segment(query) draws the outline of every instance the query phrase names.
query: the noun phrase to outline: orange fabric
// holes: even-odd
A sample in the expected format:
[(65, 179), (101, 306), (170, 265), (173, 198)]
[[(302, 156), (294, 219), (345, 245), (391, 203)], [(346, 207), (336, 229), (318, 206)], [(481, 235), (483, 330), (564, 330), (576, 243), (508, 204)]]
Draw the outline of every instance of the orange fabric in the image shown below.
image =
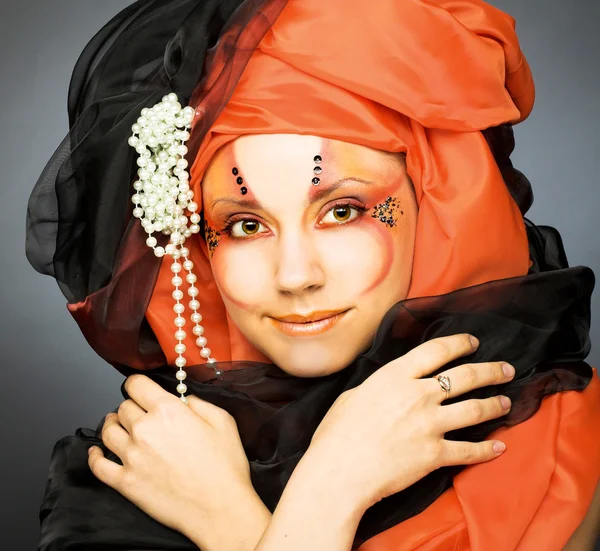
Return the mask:
[[(479, 0), (379, 0), (365, 5), (364, 0), (290, 0), (251, 58), (229, 102), (204, 139), (191, 169), (191, 185), (201, 207), (201, 179), (217, 148), (245, 133), (287, 133), (312, 134), (407, 154), (408, 172), (415, 185), (419, 207), (413, 275), (408, 297), (441, 294), (483, 282), (527, 274), (529, 263), (527, 238), (522, 216), (510, 195), (480, 130), (507, 122), (519, 123), (529, 115), (534, 101), (534, 85), (510, 16)], [(496, 461), (467, 468), (456, 479), (454, 485), (423, 512), (364, 543), (360, 551), (459, 551), (472, 549), (480, 551), (560, 549), (583, 518), (600, 474), (600, 383), (596, 377), (584, 393), (568, 392), (545, 399), (539, 411), (529, 421), (493, 434), (507, 443), (508, 451)], [(228, 317), (214, 281), (204, 242), (195, 234), (186, 243), (194, 263), (204, 328), (214, 357), (220, 360), (267, 360), (244, 339)], [(165, 256), (146, 316), (171, 365), (175, 365), (171, 261)], [(203, 363), (193, 339), (187, 338), (188, 364)], [(218, 68), (208, 66), (208, 81)], [(536, 467), (525, 473), (524, 465)]]
[[(201, 204), (200, 184), (205, 170), (218, 147), (244, 133), (287, 133), (314, 134), (395, 152), (407, 152), (407, 168), (416, 188), (419, 207), (413, 275), (408, 297), (439, 294), (483, 282), (526, 274), (529, 266), (527, 239), (522, 216), (509, 193), (480, 130), (510, 121), (517, 122), (528, 116), (534, 101), (534, 87), (529, 67), (519, 48), (512, 17), (478, 0), (450, 1), (378, 0), (365, 7), (364, 0), (290, 0), (252, 56), (229, 101), (203, 141), (191, 169), (191, 183), (197, 201)], [(204, 242), (197, 234), (186, 242), (197, 273), (203, 323), (213, 356), (219, 360), (265, 360), (230, 323), (214, 282)], [(165, 256), (146, 315), (171, 365), (175, 362), (170, 257)], [(191, 334), (186, 340), (188, 364), (203, 363)], [(217, 63), (207, 69), (209, 76), (220, 69)]]
[(584, 392), (568, 391), (545, 398), (538, 412), (528, 420), (514, 427), (500, 429), (488, 437), (503, 440), (508, 447), (503, 455), (493, 461), (468, 467), (455, 478), (453, 488), (449, 489), (423, 512), (373, 537), (361, 546), (360, 551), (560, 551), (584, 518), (600, 477), (600, 380), (594, 368), (594, 377)]

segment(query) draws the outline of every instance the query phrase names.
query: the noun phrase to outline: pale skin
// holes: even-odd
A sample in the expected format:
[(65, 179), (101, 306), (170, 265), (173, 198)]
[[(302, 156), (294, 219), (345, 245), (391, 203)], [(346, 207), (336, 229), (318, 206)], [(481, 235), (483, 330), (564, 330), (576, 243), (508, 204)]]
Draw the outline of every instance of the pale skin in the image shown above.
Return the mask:
[[(203, 183), (204, 216), (211, 227), (222, 235), (210, 259), (215, 279), (229, 315), (250, 342), (285, 371), (298, 376), (320, 376), (341, 370), (369, 345), (383, 315), (393, 304), (406, 297), (411, 278), (417, 215), (417, 207), (403, 157), (365, 147), (312, 136), (284, 135), (252, 135), (241, 137), (217, 153), (207, 171)], [(323, 310), (348, 310), (342, 321), (331, 330), (313, 337), (287, 336), (273, 326), (272, 317)], [(391, 228), (370, 214), (390, 196), (403, 207), (395, 215), (398, 224)], [(320, 185), (312, 185), (315, 154), (322, 155)], [(231, 171), (235, 167), (248, 191), (244, 196)], [(223, 229), (230, 223), (230, 236)], [(256, 203), (240, 205), (240, 201)]]
[[(447, 371), (452, 381), (452, 397), (478, 387), (510, 381), (514, 373), (500, 362), (468, 364), (468, 355), (475, 351), (468, 334), (431, 340), (380, 369), (360, 386), (339, 396), (315, 433), (309, 449), (294, 472), (272, 516), (251, 485), (249, 467), (234, 420), (227, 412), (192, 395), (187, 406), (143, 375), (130, 376), (124, 385), (131, 398), (121, 403), (117, 414), (108, 414), (102, 433), (103, 442), (123, 460), (123, 467), (105, 458), (99, 448), (93, 449), (88, 460), (93, 474), (161, 523), (180, 532), (204, 551), (242, 551), (349, 550), (359, 521), (368, 506), (408, 486), (440, 466), (491, 461), (503, 452), (500, 442), (458, 443), (443, 439), (445, 432), (507, 414), (511, 402), (501, 397), (443, 405), (445, 395), (430, 374), (453, 359), (465, 357), (465, 364)], [(211, 256), (213, 272), (227, 310), (247, 339), (282, 369), (296, 376), (321, 376), (341, 370), (369, 345), (382, 316), (393, 304), (406, 297), (411, 275), (417, 207), (403, 157), (365, 147), (312, 136), (288, 135), (250, 135), (231, 142), (214, 156), (203, 183), (204, 214), (210, 226), (221, 234)], [(346, 311), (341, 321), (327, 332), (296, 337), (279, 331), (270, 318), (320, 310)], [(392, 228), (369, 214), (391, 196), (403, 207)], [(598, 523), (592, 508), (579, 533), (591, 538)], [(323, 154), (321, 184), (313, 186), (313, 157)], [(237, 166), (248, 192), (242, 196), (231, 170)], [(240, 198), (254, 202), (240, 207)]]

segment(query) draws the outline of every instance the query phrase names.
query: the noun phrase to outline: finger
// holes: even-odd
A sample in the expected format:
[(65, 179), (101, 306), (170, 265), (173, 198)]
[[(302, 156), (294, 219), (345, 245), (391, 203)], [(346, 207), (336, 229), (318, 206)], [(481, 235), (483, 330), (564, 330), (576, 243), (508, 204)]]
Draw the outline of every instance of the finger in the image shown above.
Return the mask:
[(457, 429), (475, 425), (491, 419), (495, 419), (507, 414), (510, 410), (511, 406), (511, 402), (509, 398), (505, 396), (497, 396), (485, 399), (478, 399), (466, 400), (452, 404), (446, 405), (442, 405), (438, 410), (438, 417), (436, 426), (440, 428), (440, 433), (445, 433)]
[(135, 374), (128, 377), (124, 384), (124, 388), (129, 396), (133, 400), (146, 411), (148, 412), (155, 408), (161, 401), (170, 400), (177, 400), (178, 398), (166, 391), (159, 385), (146, 376), (139, 374)]
[(206, 422), (215, 428), (219, 428), (227, 424), (231, 424), (232, 420), (235, 424), (235, 422), (232, 416), (225, 410), (207, 401), (201, 399), (194, 395), (187, 395), (188, 407)]
[(495, 440), (488, 440), (476, 443), (444, 440), (443, 452), (441, 458), (442, 462), (441, 466), (466, 465), (474, 464), (489, 461), (497, 457), (503, 453), (505, 449), (505, 443)]
[(119, 487), (122, 479), (123, 467), (105, 457), (101, 448), (94, 446), (89, 453), (88, 464), (93, 474), (102, 482), (115, 489)]
[(118, 409), (118, 420), (120, 423), (127, 431), (131, 436), (133, 428), (133, 425), (141, 419), (147, 412), (138, 405), (137, 403), (130, 399), (128, 399), (121, 403)]
[(130, 443), (130, 436), (124, 428), (119, 423), (117, 414), (113, 413), (109, 413), (106, 418), (101, 431), (101, 438), (103, 442), (108, 448), (122, 459), (124, 457), (126, 448)]
[(420, 378), (430, 374), (438, 370), (451, 361), (460, 357), (473, 353), (476, 349), (478, 344), (475, 338), (476, 347), (473, 343), (469, 334), (458, 334), (449, 336), (436, 338), (419, 345), (397, 360), (406, 369), (408, 374), (415, 378)]
[[(513, 379), (515, 371), (514, 367), (505, 362), (488, 362), (484, 363), (466, 364), (452, 368), (440, 374), (450, 379), (450, 388), (447, 398), (452, 398), (463, 394), (471, 390), (485, 386), (503, 384)], [(432, 391), (439, 393), (440, 401), (446, 400), (446, 394), (435, 377), (431, 377)]]

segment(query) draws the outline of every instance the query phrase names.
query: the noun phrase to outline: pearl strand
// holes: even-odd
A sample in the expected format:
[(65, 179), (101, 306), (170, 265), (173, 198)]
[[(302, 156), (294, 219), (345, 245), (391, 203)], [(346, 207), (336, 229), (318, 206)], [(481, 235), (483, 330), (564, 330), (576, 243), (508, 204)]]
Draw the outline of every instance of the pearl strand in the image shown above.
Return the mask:
[[(182, 329), (185, 325), (183, 297), (181, 271), (186, 270), (186, 281), (189, 285), (188, 294), (191, 300), (188, 305), (192, 313), (189, 317), (194, 325), (192, 330), (201, 355), (211, 367), (216, 361), (211, 355), (204, 332), (204, 327), (200, 325), (202, 317), (199, 311), (198, 290), (195, 284), (198, 278), (192, 271), (193, 263), (189, 258), (189, 249), (184, 246), (186, 239), (199, 232), (200, 215), (196, 212), (199, 206), (193, 200), (194, 194), (189, 185), (188, 162), (184, 157), (188, 150), (184, 144), (190, 137), (189, 130), (195, 114), (193, 107), (182, 108), (175, 93), (163, 97), (161, 102), (150, 108), (142, 108), (141, 115), (132, 127), (133, 134), (127, 142), (137, 151), (138, 178), (133, 185), (135, 192), (131, 198), (134, 205), (133, 216), (140, 219), (143, 227), (148, 234), (146, 244), (153, 249), (155, 256), (160, 258), (167, 254), (174, 258), (170, 268), (174, 275), (171, 281), (175, 288), (172, 295), (176, 302), (173, 307), (176, 316), (174, 320), (177, 356), (175, 363), (179, 370), (176, 374), (178, 382), (177, 389), (183, 402), (187, 404), (185, 379), (188, 375), (183, 368), (187, 362), (184, 356), (186, 332)], [(170, 243), (164, 248), (157, 245), (157, 239), (151, 235), (156, 231), (170, 236)], [(183, 214), (186, 208), (191, 213), (188, 226), (188, 218)], [(214, 368), (216, 375), (223, 374), (221, 370)], [(183, 264), (178, 261), (183, 257)]]

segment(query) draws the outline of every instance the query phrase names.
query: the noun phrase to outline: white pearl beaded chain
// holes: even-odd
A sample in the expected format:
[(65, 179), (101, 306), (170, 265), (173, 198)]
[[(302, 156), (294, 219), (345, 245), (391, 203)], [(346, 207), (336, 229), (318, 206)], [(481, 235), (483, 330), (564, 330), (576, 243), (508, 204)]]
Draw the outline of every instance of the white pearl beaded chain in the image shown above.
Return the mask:
[[(186, 308), (181, 302), (185, 294), (179, 287), (184, 283), (180, 273), (183, 269), (187, 271), (185, 278), (190, 285), (187, 292), (190, 298), (189, 307), (192, 312), (190, 318), (194, 326), (191, 330), (196, 337), (196, 344), (201, 348), (200, 355), (210, 364), (217, 362), (211, 355), (201, 322), (203, 317), (198, 311), (200, 304), (197, 299), (198, 289), (194, 286), (198, 278), (192, 273), (193, 263), (189, 258), (189, 249), (184, 246), (185, 240), (200, 231), (200, 215), (196, 212), (199, 206), (193, 200), (194, 194), (189, 185), (188, 162), (184, 157), (188, 150), (184, 144), (190, 137), (191, 124), (195, 115), (195, 109), (189, 106), (183, 109), (175, 92), (162, 97), (161, 102), (150, 108), (142, 108), (141, 115), (132, 127), (133, 134), (127, 142), (137, 151), (138, 179), (133, 183), (134, 193), (132, 201), (135, 205), (133, 216), (140, 219), (143, 227), (149, 235), (145, 243), (154, 250), (154, 254), (159, 258), (167, 254), (172, 256), (171, 270), (174, 275), (171, 281), (175, 288), (172, 295), (176, 302), (173, 308), (176, 315), (174, 323), (177, 328), (174, 335), (178, 342), (175, 346), (175, 352), (179, 355), (174, 362), (180, 370), (175, 374), (178, 380), (177, 391), (181, 394), (180, 398), (185, 404), (187, 387), (183, 382), (188, 375), (183, 369), (187, 362), (183, 354), (187, 347), (182, 341), (187, 337), (184, 328), (186, 320), (182, 315)], [(170, 236), (170, 242), (165, 248), (157, 246), (157, 239), (151, 235), (156, 231)], [(185, 207), (190, 212), (188, 228), (188, 217), (183, 214)], [(221, 374), (221, 370), (215, 369), (217, 375)], [(183, 257), (183, 263), (178, 262)]]

